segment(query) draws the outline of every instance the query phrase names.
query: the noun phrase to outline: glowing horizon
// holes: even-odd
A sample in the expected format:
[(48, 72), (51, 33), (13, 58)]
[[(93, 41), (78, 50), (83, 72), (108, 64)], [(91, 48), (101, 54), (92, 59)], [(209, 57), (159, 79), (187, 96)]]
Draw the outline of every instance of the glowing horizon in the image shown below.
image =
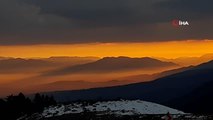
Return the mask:
[(174, 41), (158, 42), (124, 43), (94, 43), (72, 44), (59, 44), (30, 45), (22, 45), (4, 46), (0, 46), (0, 56), (4, 57), (27, 58), (46, 58), (54, 56), (75, 56), (84, 57), (88, 56), (99, 57), (107, 57), (112, 56), (117, 57), (117, 56), (140, 57), (162, 57), (166, 58), (189, 57), (198, 57), (204, 55), (204, 54), (213, 53), (213, 48), (212, 50), (213, 42), (213, 41), (209, 40), (186, 40), (184, 41)]

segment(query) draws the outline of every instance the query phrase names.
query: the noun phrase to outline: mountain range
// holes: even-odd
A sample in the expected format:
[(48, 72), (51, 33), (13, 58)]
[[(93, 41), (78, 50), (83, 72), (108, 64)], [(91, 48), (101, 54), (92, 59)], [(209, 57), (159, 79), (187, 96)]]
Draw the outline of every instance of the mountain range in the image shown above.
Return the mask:
[(172, 59), (164, 58), (156, 58), (163, 61), (172, 62), (178, 64), (182, 66), (197, 65), (201, 64), (202, 63), (207, 62), (213, 59), (213, 53), (208, 53), (210, 54), (206, 54), (199, 57), (181, 57)]
[[(15, 58), (5, 58), (4, 60), (0, 60), (0, 73), (1, 77), (0, 79), (2, 83), (0, 85), (5, 87), (3, 94), (13, 93), (15, 91), (22, 91), (26, 93), (30, 93), (35, 91), (39, 92), (43, 91), (62, 90), (70, 90), (85, 89), (97, 87), (104, 87), (111, 86), (122, 85), (144, 81), (148, 81), (161, 77), (160, 72), (163, 71), (168, 70), (179, 67), (178, 65), (171, 62), (165, 62), (155, 59), (146, 57), (144, 58), (117, 57), (106, 57), (101, 59), (90, 57), (52, 57), (48, 58), (36, 58), (31, 59)], [(141, 79), (137, 80), (134, 75), (138, 75)], [(153, 73), (160, 73), (158, 74), (147, 74), (151, 71)], [(18, 73), (22, 75), (14, 75)]]
[(108, 72), (109, 73), (123, 71), (143, 70), (163, 69), (168, 68), (173, 68), (178, 67), (178, 65), (171, 62), (166, 62), (151, 58), (147, 57), (141, 58), (136, 58), (124, 57), (120, 56), (122, 57), (106, 57), (101, 59), (94, 62), (84, 64), (63, 68), (64, 69), (55, 70), (46, 74), (47, 75), (62, 75), (78, 73), (104, 73)]
[(87, 63), (95, 61), (99, 59), (100, 58), (92, 57), (59, 57), (41, 58), (32, 58), (28, 59), (22, 58), (16, 58), (0, 57), (0, 74), (11, 73), (23, 73), (30, 72), (30, 73), (37, 72), (41, 72), (50, 70), (55, 69), (61, 68), (66, 66), (70, 66), (74, 65)]
[(170, 75), (184, 71), (192, 68), (192, 66), (188, 66), (190, 67), (186, 67), (175, 69), (162, 72), (153, 74), (145, 74), (129, 76), (125, 77), (117, 78), (118, 79), (102, 82), (98, 82), (80, 81), (58, 81), (45, 84), (35, 86), (31, 87), (33, 86), (29, 87), (32, 89), (33, 87), (36, 91), (39, 87), (39, 91), (47, 91), (64, 90), (74, 90), (85, 89), (99, 87), (106, 87), (122, 85), (126, 85), (128, 84), (142, 82), (147, 81), (151, 81), (158, 78), (164, 77), (168, 75)]
[[(213, 61), (208, 61), (210, 62), (204, 63), (199, 65), (182, 72), (169, 75), (165, 77), (159, 78), (153, 81), (126, 85), (122, 86), (111, 87), (103, 88), (97, 88), (84, 90), (70, 91), (63, 91), (47, 93), (53, 95), (58, 101), (62, 101), (85, 100), (95, 100), (100, 99), (111, 100), (120, 98), (125, 99), (140, 99), (157, 103), (170, 106), (176, 108), (182, 108), (179, 110), (187, 110), (183, 112), (187, 112), (202, 111), (196, 106), (192, 107), (187, 108), (189, 109), (183, 109), (186, 107), (177, 106), (184, 103), (184, 106), (190, 106), (190, 101), (194, 98), (196, 98), (194, 102), (200, 106), (204, 108), (208, 107), (205, 102), (207, 102), (212, 105), (212, 103), (205, 98), (212, 98), (212, 93), (211, 89), (213, 86), (211, 86), (213, 81)], [(213, 112), (213, 110), (206, 110), (209, 112)], [(205, 97), (197, 97), (197, 95), (203, 96)], [(202, 101), (201, 103), (198, 101)]]

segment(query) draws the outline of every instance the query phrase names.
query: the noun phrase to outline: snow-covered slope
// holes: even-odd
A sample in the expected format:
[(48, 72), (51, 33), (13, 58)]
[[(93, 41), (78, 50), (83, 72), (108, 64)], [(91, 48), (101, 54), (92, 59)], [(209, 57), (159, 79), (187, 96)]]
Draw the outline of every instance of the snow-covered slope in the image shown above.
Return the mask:
[(87, 105), (79, 104), (75, 103), (75, 104), (64, 105), (60, 105), (52, 107), (46, 108), (42, 114), (43, 117), (47, 117), (58, 116), (66, 114), (77, 113), (81, 113), (86, 111), (93, 112), (99, 112), (103, 114), (109, 114), (126, 115), (153, 114), (165, 114), (168, 112), (172, 114), (184, 114), (184, 112), (173, 109), (168, 107), (153, 103), (139, 100), (131, 100), (133, 101), (125, 100), (121, 100), (119, 101), (114, 101), (102, 102), (98, 102), (93, 104)]

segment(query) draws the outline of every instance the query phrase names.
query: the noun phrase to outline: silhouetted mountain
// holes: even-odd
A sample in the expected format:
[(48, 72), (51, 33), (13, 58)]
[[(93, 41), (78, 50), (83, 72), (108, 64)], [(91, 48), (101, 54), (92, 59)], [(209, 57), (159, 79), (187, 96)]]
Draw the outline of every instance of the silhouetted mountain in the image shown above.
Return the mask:
[(124, 81), (129, 81), (129, 83), (133, 82), (131, 83), (140, 82), (144, 82), (153, 80), (163, 77), (174, 74), (188, 70), (192, 68), (193, 68), (193, 66), (190, 66), (186, 67), (180, 68), (169, 70), (167, 70), (159, 73), (149, 74), (145, 74), (135, 75), (119, 78), (118, 79), (123, 81), (126, 80)]
[(11, 58), (9, 59), (4, 59), (0, 60), (0, 73), (10, 73), (17, 72), (21, 73), (26, 72), (30, 72), (37, 71), (38, 67), (40, 69), (53, 66), (54, 64), (50, 62), (45, 61), (36, 59), (29, 59), (15, 58)]
[(163, 62), (159, 60), (146, 57), (144, 58), (138, 58), (120, 57), (106, 57), (104, 58), (94, 62), (80, 65), (73, 66), (51, 72), (46, 75), (61, 75), (65, 74), (82, 73), (103, 73), (108, 72), (123, 71), (127, 71), (143, 69), (146, 70), (157, 69), (169, 67), (177, 67), (177, 65), (171, 62)]
[(45, 58), (41, 58), (41, 60), (42, 60), (55, 63), (62, 65), (70, 65), (68, 66), (82, 64), (93, 62), (98, 60), (101, 58), (95, 57), (81, 57), (73, 56), (75, 57), (63, 56), (51, 56), (53, 57)]
[(210, 54), (206, 54), (199, 57), (181, 57), (173, 59), (161, 58), (157, 58), (160, 60), (166, 61), (168, 62), (172, 62), (183, 66), (196, 65), (206, 62), (207, 62), (213, 59), (213, 53), (208, 53)]
[[(115, 99), (119, 98), (128, 99), (140, 99), (148, 101), (150, 101), (162, 104), (168, 105), (172, 101), (177, 99), (184, 99), (184, 97), (193, 93), (196, 95), (196, 91), (202, 88), (204, 85), (208, 85), (209, 82), (213, 82), (213, 61), (211, 61), (197, 66), (193, 68), (182, 72), (157, 79), (154, 81), (142, 83), (133, 84), (122, 86), (103, 88), (98, 88), (86, 90), (74, 91), (66, 91), (49, 93), (54, 95), (58, 101), (64, 101), (76, 100), (83, 99), (81, 100), (89, 99)], [(211, 92), (203, 91), (208, 95), (206, 96), (211, 96)], [(182, 104), (181, 101), (178, 100), (177, 103)], [(201, 99), (204, 101), (205, 103), (205, 99)], [(198, 102), (200, 101), (195, 101)]]
[(31, 86), (30, 89), (34, 88), (35, 90), (33, 91), (38, 91), (39, 88), (39, 91), (48, 91), (65, 90), (73, 90), (86, 89), (98, 87), (104, 87), (120, 85), (128, 84), (129, 81), (112, 81), (100, 82), (96, 82), (80, 81), (56, 81), (58, 82), (54, 82), (40, 85), (35, 86)]
[(213, 81), (209, 82), (208, 82), (194, 90), (188, 94), (179, 98), (175, 99), (172, 100), (165, 104), (168, 105), (171, 107), (177, 108), (182, 110), (186, 112), (192, 113), (203, 114), (213, 114), (213, 95)]
[(213, 69), (213, 59), (212, 61), (204, 63), (201, 64), (193, 68), (193, 70), (204, 70)]
[(0, 57), (0, 73), (19, 73), (34, 72), (38, 72), (55, 69), (58, 69), (69, 65), (70, 66), (79, 64), (83, 64), (91, 62), (98, 60), (98, 58), (94, 57), (58, 57), (42, 58), (32, 59), (16, 58), (12, 58)]
[[(161, 73), (158, 73), (150, 75), (142, 75), (126, 77), (115, 79), (110, 79), (106, 81), (101, 81), (104, 79), (100, 79), (100, 81), (94, 81), (92, 82), (89, 80), (83, 80), (76, 79), (78, 80), (69, 80), (71, 79), (64, 80), (56, 79), (56, 81), (49, 81), (39, 84), (35, 84), (32, 82), (36, 82), (38, 83), (40, 81), (32, 79), (34, 81), (30, 81), (30, 79), (26, 79), (25, 81), (20, 81), (13, 85), (11, 83), (7, 85), (1, 85), (5, 88), (0, 87), (4, 90), (8, 89), (10, 91), (13, 89), (17, 88), (18, 89), (17, 91), (22, 91), (26, 93), (49, 91), (54, 91), (73, 90), (77, 90), (93, 88), (102, 87), (109, 87), (121, 85), (125, 85), (135, 83), (141, 82), (155, 80), (153, 79), (159, 78), (164, 76), (173, 74), (177, 73), (181, 71), (184, 71), (191, 68), (192, 67), (187, 67), (185, 68), (181, 68), (173, 70), (166, 71)], [(7, 95), (5, 91), (1, 91), (0, 89), (0, 95)], [(9, 87), (7, 88), (4, 87), (6, 86), (10, 86), (12, 88), (10, 89)], [(24, 85), (26, 86), (24, 87), (20, 87), (18, 86), (23, 86)], [(25, 85), (26, 83), (30, 83), (26, 85)], [(22, 89), (20, 90), (20, 88), (24, 88)]]
[(186, 95), (180, 97), (172, 100), (165, 104), (171, 106), (178, 108), (187, 112), (197, 113), (212, 114), (213, 112), (213, 108), (212, 110), (213, 104), (213, 78), (211, 74), (212, 74), (213, 68), (213, 61), (210, 62), (204, 63), (192, 69), (193, 70), (197, 71), (201, 71), (205, 72), (206, 70), (206, 74), (205, 75), (200, 74), (199, 78), (200, 78), (201, 82), (202, 80), (204, 81), (208, 79), (209, 79), (208, 82), (202, 83), (199, 87), (195, 89), (191, 92)]

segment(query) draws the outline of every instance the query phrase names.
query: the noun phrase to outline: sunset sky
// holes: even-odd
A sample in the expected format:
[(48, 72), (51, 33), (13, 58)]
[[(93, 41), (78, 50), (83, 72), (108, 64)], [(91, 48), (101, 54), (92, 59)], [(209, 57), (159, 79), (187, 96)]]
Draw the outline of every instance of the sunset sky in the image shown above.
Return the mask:
[(186, 41), (175, 41), (165, 42), (161, 42), (133, 43), (101, 43), (79, 44), (72, 44), (64, 45), (66, 44), (52, 45), (29, 45), (1, 46), (0, 52), (0, 56), (15, 57), (28, 58), (32, 58), (41, 57), (45, 58), (53, 56), (95, 56), (97, 57), (116, 56), (142, 57), (146, 56), (155, 57), (173, 58), (182, 57), (196, 57), (213, 52), (212, 45), (213, 47), (213, 41), (209, 40), (197, 41), (190, 40)]
[[(110, 81), (119, 80), (123, 83), (124, 77), (127, 77), (132, 82), (129, 76), (141, 74), (152, 74), (191, 65), (197, 65), (212, 60), (213, 50), (213, 0), (0, 0), (0, 96), (19, 91), (35, 91), (40, 90), (41, 86), (36, 85), (55, 82), (72, 81), (80, 81), (79, 85), (73, 86), (81, 89), (86, 87), (81, 85), (82, 81), (97, 82)], [(174, 66), (163, 66), (153, 65), (153, 61), (157, 61), (160, 64), (173, 62)], [(177, 25), (180, 20), (189, 24), (184, 26)], [(146, 61), (140, 63), (142, 67), (138, 69), (138, 60)], [(149, 79), (142, 77), (137, 80), (152, 80), (155, 78)], [(151, 61), (149, 68), (143, 68), (143, 64), (145, 66)], [(64, 74), (50, 74), (58, 71)], [(132, 58), (134, 57), (153, 57), (151, 58)], [(75, 70), (84, 71), (75, 74)], [(44, 87), (43, 91), (56, 89), (47, 89)], [(64, 90), (64, 86), (61, 86), (60, 90)], [(179, 58), (177, 59), (164, 59), (166, 58)], [(26, 59), (14, 59), (16, 58), (28, 58)], [(118, 67), (117, 71), (112, 67)], [(77, 57), (66, 57), (68, 56), (79, 56)], [(118, 56), (128, 56), (126, 57), (116, 57)], [(96, 67), (95, 71), (91, 70)], [(54, 57), (56, 56), (64, 56), (62, 57)], [(36, 59), (28, 59), (30, 58), (38, 58)], [(102, 74), (98, 73), (102, 70)], [(130, 63), (137, 63), (136, 65)]]
[[(200, 56), (208, 53), (212, 53), (213, 39), (213, 17), (212, 0), (205, 0), (201, 2), (198, 0), (128, 0), (87, 0), (89, 1), (81, 0), (0, 0), (0, 56), (11, 57), (25, 57), (23, 58), (36, 57), (65, 56), (95, 56), (99, 57), (110, 56), (123, 56), (138, 57), (149, 56), (171, 58), (189, 56)], [(183, 26), (175, 27), (170, 23), (175, 19), (189, 22), (189, 26)]]

